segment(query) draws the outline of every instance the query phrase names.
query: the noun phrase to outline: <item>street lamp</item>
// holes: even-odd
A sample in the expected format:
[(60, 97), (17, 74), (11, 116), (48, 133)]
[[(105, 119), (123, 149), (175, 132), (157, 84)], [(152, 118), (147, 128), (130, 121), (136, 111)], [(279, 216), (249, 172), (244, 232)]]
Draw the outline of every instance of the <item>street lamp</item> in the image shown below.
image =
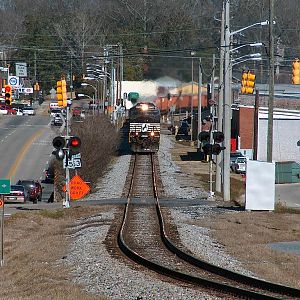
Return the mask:
[(260, 57), (255, 57), (253, 58), (248, 58), (241, 61), (236, 62), (231, 65), (231, 67), (232, 67), (238, 64), (242, 63), (246, 61), (260, 61), (263, 59)]
[(234, 31), (229, 33), (229, 36), (232, 36), (236, 34), (252, 27), (257, 26), (264, 26), (269, 25), (269, 21), (267, 19), (266, 21), (262, 21), (262, 22), (255, 23), (246, 27), (240, 29), (236, 31)]
[(95, 99), (91, 97), (90, 96), (85, 94), (80, 93), (76, 95), (79, 97), (85, 97), (91, 99), (93, 102), (93, 114), (94, 116), (95, 103)]
[[(89, 86), (93, 88), (95, 93), (93, 99), (93, 103), (94, 105), (95, 103), (95, 98), (97, 98), (97, 91), (96, 87), (95, 87), (92, 85), (84, 82), (80, 84), (82, 85), (80, 86)], [(93, 115), (95, 114), (95, 107), (93, 104)]]
[(237, 47), (229, 50), (231, 52), (235, 52), (237, 50), (246, 46), (255, 47), (259, 47), (263, 46), (263, 43), (247, 43), (249, 44), (244, 44)]

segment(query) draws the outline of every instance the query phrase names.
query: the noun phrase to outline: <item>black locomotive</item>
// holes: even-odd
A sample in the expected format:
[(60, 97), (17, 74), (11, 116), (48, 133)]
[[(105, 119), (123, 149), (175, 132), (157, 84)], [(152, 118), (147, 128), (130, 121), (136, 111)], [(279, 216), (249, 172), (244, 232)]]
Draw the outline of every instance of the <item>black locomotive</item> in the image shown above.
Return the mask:
[(133, 106), (129, 111), (128, 119), (130, 127), (129, 132), (129, 142), (132, 152), (157, 152), (159, 148), (160, 138), (160, 111), (153, 103), (141, 102)]

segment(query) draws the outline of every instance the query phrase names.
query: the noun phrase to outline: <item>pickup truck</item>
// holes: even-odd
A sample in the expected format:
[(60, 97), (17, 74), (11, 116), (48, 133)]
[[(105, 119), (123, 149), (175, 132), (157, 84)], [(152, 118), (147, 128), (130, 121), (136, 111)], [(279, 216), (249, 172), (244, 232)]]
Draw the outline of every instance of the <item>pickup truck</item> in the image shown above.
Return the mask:
[(246, 164), (247, 158), (245, 157), (237, 157), (235, 161), (233, 163), (231, 167), (233, 171), (234, 172), (238, 174), (242, 173), (246, 173)]

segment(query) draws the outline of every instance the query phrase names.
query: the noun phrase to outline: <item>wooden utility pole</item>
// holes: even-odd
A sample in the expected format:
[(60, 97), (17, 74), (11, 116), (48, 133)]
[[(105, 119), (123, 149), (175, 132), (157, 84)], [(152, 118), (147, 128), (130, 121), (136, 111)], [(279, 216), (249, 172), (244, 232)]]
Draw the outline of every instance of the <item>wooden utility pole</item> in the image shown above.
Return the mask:
[(274, 0), (269, 0), (269, 92), (268, 115), (268, 124), (267, 147), (267, 160), (268, 162), (272, 162), (273, 145), (273, 116), (274, 94), (274, 34), (273, 30), (274, 8)]

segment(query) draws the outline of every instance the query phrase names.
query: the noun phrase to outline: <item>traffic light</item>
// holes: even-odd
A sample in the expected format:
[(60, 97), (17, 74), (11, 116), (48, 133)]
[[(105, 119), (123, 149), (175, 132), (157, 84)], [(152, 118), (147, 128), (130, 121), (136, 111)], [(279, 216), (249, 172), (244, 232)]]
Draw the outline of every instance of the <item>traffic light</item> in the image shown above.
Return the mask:
[(52, 144), (53, 146), (56, 150), (51, 153), (54, 154), (58, 160), (63, 160), (65, 156), (65, 152), (64, 149), (66, 145), (66, 143), (65, 138), (61, 136), (58, 136), (54, 138)]
[(206, 131), (203, 131), (199, 133), (198, 138), (201, 142), (201, 143), (205, 144), (203, 143), (209, 143), (210, 141), (210, 132)]
[(68, 142), (68, 144), (69, 152), (70, 156), (80, 153), (81, 141), (81, 139), (79, 137), (75, 136), (72, 137), (71, 136)]
[(12, 97), (12, 86), (10, 85), (5, 85), (5, 104), (10, 105), (11, 105)]
[(292, 84), (300, 84), (300, 62), (298, 58), (294, 60), (292, 64)]
[(244, 94), (253, 94), (254, 92), (255, 83), (256, 75), (250, 72), (251, 71), (245, 72), (245, 70), (242, 74), (241, 89), (241, 93)]
[(67, 95), (66, 84), (66, 80), (59, 80), (61, 81), (57, 81), (57, 90), (56, 92), (57, 96), (58, 106), (63, 107), (67, 107)]

